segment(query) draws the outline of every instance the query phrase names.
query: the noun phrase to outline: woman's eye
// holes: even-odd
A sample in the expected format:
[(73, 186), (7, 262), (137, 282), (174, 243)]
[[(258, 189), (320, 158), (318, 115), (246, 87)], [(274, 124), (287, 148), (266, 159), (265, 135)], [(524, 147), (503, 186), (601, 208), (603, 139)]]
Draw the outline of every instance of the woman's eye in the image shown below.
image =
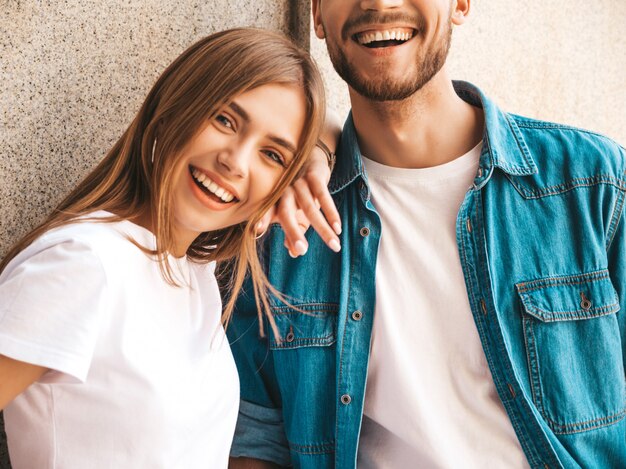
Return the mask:
[(264, 150), (263, 153), (271, 159), (279, 164), (284, 167), (286, 166), (283, 157), (278, 153), (274, 151), (270, 150)]
[(230, 119), (226, 116), (222, 114), (216, 116), (215, 120), (221, 125), (229, 129), (234, 129), (234, 126)]

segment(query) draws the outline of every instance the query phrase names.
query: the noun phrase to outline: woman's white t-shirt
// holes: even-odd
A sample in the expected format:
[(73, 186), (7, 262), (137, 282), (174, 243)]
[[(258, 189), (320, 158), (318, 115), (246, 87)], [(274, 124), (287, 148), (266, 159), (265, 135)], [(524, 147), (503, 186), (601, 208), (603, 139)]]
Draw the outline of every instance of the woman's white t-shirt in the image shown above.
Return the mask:
[[(130, 241), (128, 236), (146, 248), (154, 249), (154, 235), (129, 221), (106, 223), (85, 221), (49, 231), (15, 257), (0, 275), (0, 354), (51, 369), (12, 402), (4, 411), (10, 458), (14, 468), (189, 468), (226, 467), (238, 411), (239, 383), (234, 361), (220, 321), (221, 302), (212, 264), (197, 264), (184, 259), (169, 258), (179, 287), (166, 283), (157, 263)], [(96, 212), (93, 216), (106, 218), (107, 212)]]

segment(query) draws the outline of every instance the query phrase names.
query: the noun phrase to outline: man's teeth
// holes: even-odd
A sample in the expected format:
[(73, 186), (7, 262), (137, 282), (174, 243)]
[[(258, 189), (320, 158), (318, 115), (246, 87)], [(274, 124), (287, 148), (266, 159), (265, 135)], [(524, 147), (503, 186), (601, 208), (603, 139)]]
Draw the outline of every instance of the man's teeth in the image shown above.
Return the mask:
[(232, 201), (235, 197), (229, 192), (223, 188), (219, 186), (213, 181), (204, 174), (196, 169), (193, 169), (192, 172), (193, 177), (205, 187), (208, 191), (212, 193), (223, 201), (227, 203)]
[(390, 40), (407, 41), (413, 37), (413, 31), (405, 29), (398, 29), (394, 30), (375, 31), (371, 31), (360, 34), (356, 37), (360, 45), (365, 45), (369, 44), (373, 42)]

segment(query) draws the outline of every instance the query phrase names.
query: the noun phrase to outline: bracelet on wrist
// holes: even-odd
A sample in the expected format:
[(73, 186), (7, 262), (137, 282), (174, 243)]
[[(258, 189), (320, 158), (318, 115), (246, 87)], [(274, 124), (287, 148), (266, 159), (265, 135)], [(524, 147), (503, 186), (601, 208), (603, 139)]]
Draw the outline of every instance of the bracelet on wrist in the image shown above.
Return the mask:
[(332, 173), (333, 170), (336, 162), (336, 154), (331, 151), (328, 147), (322, 140), (318, 140), (315, 145), (325, 154), (331, 173)]

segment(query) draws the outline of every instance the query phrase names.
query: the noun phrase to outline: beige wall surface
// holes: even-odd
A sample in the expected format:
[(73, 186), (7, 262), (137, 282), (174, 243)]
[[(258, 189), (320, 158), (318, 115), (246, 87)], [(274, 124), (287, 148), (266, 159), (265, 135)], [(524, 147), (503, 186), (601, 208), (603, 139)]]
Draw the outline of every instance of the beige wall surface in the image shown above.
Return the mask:
[[(602, 133), (626, 146), (626, 0), (600, 0), (592, 2), (584, 0), (557, 1), (529, 0), (518, 2), (499, 0), (473, 0), (469, 18), (464, 25), (454, 28), (452, 44), (448, 63), (452, 78), (470, 81), (480, 88), (504, 109), (510, 112), (585, 128)], [(347, 114), (349, 103), (346, 86), (334, 72), (327, 57), (325, 43), (311, 34), (311, 52), (323, 69), (329, 92), (329, 104), (343, 116)]]
[[(131, 121), (152, 84), (168, 64), (194, 41), (215, 31), (237, 26), (258, 26), (290, 32), (298, 22), (298, 11), (289, 0), (186, 0), (171, 2), (152, 0), (37, 0), (0, 0), (0, 257), (4, 254), (12, 243), (43, 219), (70, 189), (101, 159)], [(308, 43), (308, 16), (305, 38)]]

